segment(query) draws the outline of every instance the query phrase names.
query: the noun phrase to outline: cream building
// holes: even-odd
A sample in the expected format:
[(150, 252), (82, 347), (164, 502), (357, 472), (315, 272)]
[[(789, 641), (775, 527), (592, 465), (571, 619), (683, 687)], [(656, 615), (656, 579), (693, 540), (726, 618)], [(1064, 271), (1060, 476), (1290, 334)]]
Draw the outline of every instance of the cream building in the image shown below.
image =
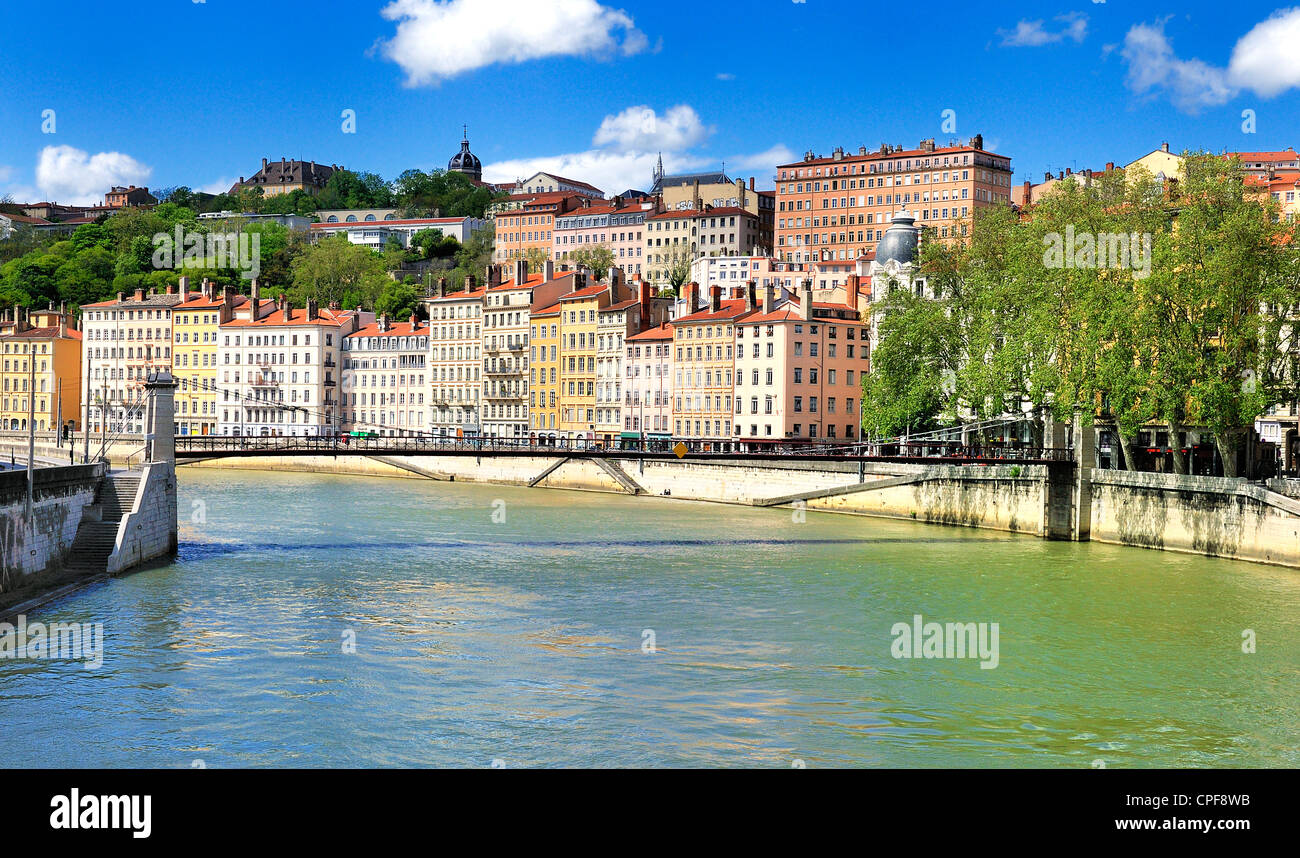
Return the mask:
[(82, 305), (83, 338), (82, 403), (88, 410), (87, 424), (91, 431), (137, 435), (143, 433), (145, 413), (145, 385), (151, 373), (172, 369), (172, 310), (183, 301), (177, 286), (171, 286), (165, 294), (153, 294), (138, 288), (130, 298), (120, 292), (116, 300)]
[(665, 324), (627, 338), (625, 349), (625, 364), (626, 384), (624, 408), (625, 430), (641, 434), (648, 440), (666, 440), (672, 434), (672, 358), (673, 328), (671, 324)]
[(421, 437), (429, 434), (427, 397), (430, 348), (430, 327), (413, 315), (405, 322), (395, 323), (383, 314), (373, 322), (344, 337), (342, 359), (343, 431), (370, 431), (386, 437)]
[(220, 326), (219, 361), (219, 434), (233, 436), (337, 436), (343, 427), (340, 392), (343, 340), (359, 326), (373, 324), (375, 314), (329, 308), (322, 310), (311, 300), (305, 309), (292, 308), (284, 297), (274, 303), (268, 313), (254, 294), (253, 305), (259, 308), (259, 318), (236, 318)]
[(436, 293), (424, 301), (429, 321), (429, 426), (432, 433), (440, 437), (454, 438), (478, 435), (481, 431), (482, 351), (481, 325), (485, 287), (477, 286), (470, 277), (461, 292), (450, 292), (445, 279), (439, 281)]
[(580, 276), (575, 271), (555, 275), (552, 263), (547, 263), (543, 272), (529, 275), (526, 260), (516, 260), (513, 279), (500, 280), (500, 268), (494, 268), (486, 285), (482, 313), (482, 432), (487, 437), (509, 439), (528, 438), (530, 421), (528, 406), (530, 396), (528, 356), (531, 307), (537, 305), (548, 306), (558, 300)]

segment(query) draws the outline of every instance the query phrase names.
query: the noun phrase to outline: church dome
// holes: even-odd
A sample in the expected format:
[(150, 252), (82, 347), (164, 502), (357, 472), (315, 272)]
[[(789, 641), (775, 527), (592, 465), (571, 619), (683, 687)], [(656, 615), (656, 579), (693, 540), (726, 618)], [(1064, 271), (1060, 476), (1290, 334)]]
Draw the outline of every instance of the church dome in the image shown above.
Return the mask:
[(902, 264), (914, 263), (917, 257), (919, 229), (915, 225), (915, 217), (905, 210), (895, 213), (891, 224), (882, 237), (876, 251), (876, 262), (883, 265), (892, 260)]
[(448, 172), (456, 172), (464, 174), (475, 180), (481, 180), (482, 170), (481, 160), (470, 151), (468, 140), (462, 139), (461, 150), (450, 159), (448, 167)]

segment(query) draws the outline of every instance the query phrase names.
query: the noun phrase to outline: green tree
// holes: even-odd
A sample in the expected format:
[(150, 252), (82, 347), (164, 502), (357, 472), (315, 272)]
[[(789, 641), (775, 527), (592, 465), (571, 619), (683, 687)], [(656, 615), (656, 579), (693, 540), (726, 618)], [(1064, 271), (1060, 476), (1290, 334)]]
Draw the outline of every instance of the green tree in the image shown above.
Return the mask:
[(616, 258), (612, 250), (604, 244), (586, 245), (569, 254), (569, 263), (575, 268), (585, 268), (591, 271), (594, 279), (601, 282), (607, 278), (609, 269), (614, 266)]
[(414, 285), (404, 282), (395, 282), (391, 281), (381, 289), (373, 307), (376, 313), (385, 313), (392, 319), (399, 321), (407, 319), (416, 312), (419, 305), (419, 296)]
[(387, 274), (382, 256), (361, 245), (352, 244), (344, 235), (335, 235), (308, 246), (290, 263), (292, 284), (288, 294), (300, 306), (310, 297), (323, 305), (336, 301), (343, 302), (345, 306), (353, 306), (357, 303), (372, 308), (383, 289), (391, 281)]

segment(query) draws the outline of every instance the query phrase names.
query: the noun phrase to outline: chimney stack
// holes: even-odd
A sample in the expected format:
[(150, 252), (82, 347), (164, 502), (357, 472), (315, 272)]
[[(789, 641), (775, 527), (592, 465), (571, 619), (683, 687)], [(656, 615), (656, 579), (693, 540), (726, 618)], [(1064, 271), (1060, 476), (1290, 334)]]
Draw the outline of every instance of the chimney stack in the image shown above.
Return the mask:
[(1167, 142), (1163, 142), (1161, 146), (1161, 151), (1165, 153), (1169, 153), (1170, 149), (1170, 144)]
[(517, 286), (523, 285), (528, 280), (528, 262), (524, 259), (520, 259), (515, 262), (514, 280)]
[(548, 282), (554, 279), (555, 271), (555, 264), (553, 260), (549, 259), (544, 263), (544, 279)]
[(640, 329), (643, 331), (650, 329), (651, 317), (651, 286), (649, 282), (644, 280), (639, 280), (638, 284), (639, 288), (639, 307)]
[(464, 280), (464, 289), (467, 293), (473, 291), (477, 285), (476, 278), (472, 275), (467, 275)]
[(412, 312), (409, 318), (409, 324), (413, 333), (418, 330), (419, 324), (419, 320), (416, 314)]
[(710, 312), (717, 313), (721, 311), (721, 302), (722, 298), (721, 291), (721, 286), (716, 284), (709, 287), (709, 300)]
[(751, 176), (749, 179), (749, 190), (752, 192), (756, 191), (756, 178)]
[(389, 330), (390, 321), (387, 313), (381, 313), (378, 319), (378, 328), (379, 332), (384, 333)]
[(754, 311), (757, 307), (757, 282), (752, 279), (747, 282), (745, 289), (746, 310), (750, 312)]
[(447, 278), (438, 278), (436, 289), (436, 293), (437, 297), (445, 297), (447, 293)]
[(856, 312), (859, 310), (859, 297), (860, 277), (856, 273), (848, 277), (847, 287), (848, 293), (846, 304)]
[(142, 287), (135, 290), (135, 301), (143, 301), (145, 296), (145, 291)]
[(812, 316), (813, 292), (813, 283), (811, 279), (807, 279), (803, 281), (801, 300), (801, 317), (805, 320), (810, 320)]
[[(189, 296), (189, 279), (186, 275), (179, 278), (179, 291), (183, 300)], [(206, 298), (206, 281), (204, 284), (204, 292)]]
[(775, 286), (769, 282), (764, 289), (762, 305), (764, 314), (769, 314), (773, 311), (775, 304)]
[(309, 298), (306, 303), (306, 321), (314, 321), (318, 316), (318, 306), (316, 300), (313, 298)]
[(699, 284), (693, 281), (687, 285), (686, 289), (687, 307), (686, 305), (685, 315), (689, 315), (695, 313), (699, 308)]
[(255, 320), (258, 318), (258, 312), (260, 308), (260, 288), (257, 278), (253, 278), (251, 282), (250, 293), (250, 298), (252, 310), (252, 319)]

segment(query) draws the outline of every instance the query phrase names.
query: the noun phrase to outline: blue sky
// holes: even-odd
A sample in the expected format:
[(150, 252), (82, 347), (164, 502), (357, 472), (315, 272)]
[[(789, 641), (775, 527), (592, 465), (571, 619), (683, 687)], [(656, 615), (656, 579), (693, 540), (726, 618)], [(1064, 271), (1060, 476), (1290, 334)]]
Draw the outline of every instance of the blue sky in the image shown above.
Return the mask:
[[(542, 167), (593, 182), (610, 193), (647, 185), (650, 166), (661, 149), (670, 170), (720, 167), (771, 188), (775, 164), (804, 152), (896, 144), (983, 134), (987, 146), (1012, 157), (1017, 181), (1066, 167), (1083, 168), (1133, 160), (1168, 140), (1175, 149), (1261, 150), (1300, 145), (1300, 8), (1247, 0), (1230, 5), (1076, 0), (987, 4), (867, 4), (845, 0), (721, 2), (565, 0), (349, 0), (345, 3), (225, 0), (112, 3), (9, 3), (0, 44), (0, 192), (21, 200), (97, 201), (110, 182), (217, 189), (259, 169), (261, 157), (310, 159), (394, 176), (403, 169), (445, 167), (465, 122), (490, 179), (505, 180)], [(356, 111), (355, 133), (343, 133), (343, 111)], [(944, 110), (955, 111), (956, 134), (942, 130)], [(1242, 131), (1245, 110), (1254, 110), (1255, 134)]]

